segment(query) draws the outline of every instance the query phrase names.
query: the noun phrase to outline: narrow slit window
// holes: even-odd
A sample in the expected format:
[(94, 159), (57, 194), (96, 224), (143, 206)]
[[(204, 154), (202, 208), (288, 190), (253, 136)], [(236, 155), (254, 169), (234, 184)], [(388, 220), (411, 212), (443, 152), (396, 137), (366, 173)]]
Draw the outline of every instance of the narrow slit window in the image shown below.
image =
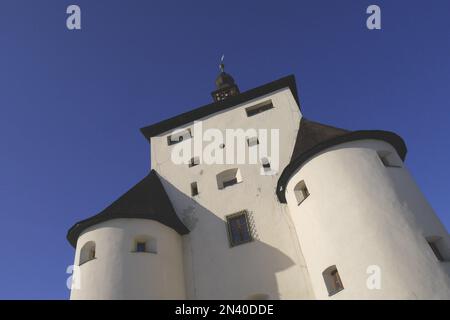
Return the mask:
[(247, 211), (243, 211), (226, 217), (227, 223), (228, 232), (230, 244), (231, 247), (235, 246), (252, 241), (253, 240), (250, 229)]
[(335, 294), (344, 289), (344, 287), (338, 271), (335, 265), (328, 268), (322, 273), (325, 283), (329, 296), (331, 296)]
[(193, 182), (192, 184), (191, 182), (191, 196), (195, 196), (199, 194), (197, 182)]
[(298, 205), (300, 205), (310, 194), (308, 189), (306, 186), (305, 182), (302, 179), (294, 188), (294, 192)]
[(270, 100), (259, 103), (253, 106), (251, 106), (245, 109), (246, 111), (247, 116), (250, 117), (258, 114), (271, 109), (274, 108), (273, 104), (271, 100)]

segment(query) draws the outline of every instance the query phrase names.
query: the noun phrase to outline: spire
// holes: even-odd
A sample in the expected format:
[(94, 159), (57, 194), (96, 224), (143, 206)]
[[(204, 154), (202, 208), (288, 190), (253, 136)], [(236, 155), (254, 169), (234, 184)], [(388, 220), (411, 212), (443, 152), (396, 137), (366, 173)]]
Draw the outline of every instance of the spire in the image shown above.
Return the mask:
[(234, 80), (233, 77), (225, 72), (224, 55), (222, 55), (219, 66), (220, 72), (218, 76), (215, 81), (216, 86), (216, 90), (211, 93), (215, 102), (222, 101), (230, 97), (235, 96), (239, 94), (239, 89)]

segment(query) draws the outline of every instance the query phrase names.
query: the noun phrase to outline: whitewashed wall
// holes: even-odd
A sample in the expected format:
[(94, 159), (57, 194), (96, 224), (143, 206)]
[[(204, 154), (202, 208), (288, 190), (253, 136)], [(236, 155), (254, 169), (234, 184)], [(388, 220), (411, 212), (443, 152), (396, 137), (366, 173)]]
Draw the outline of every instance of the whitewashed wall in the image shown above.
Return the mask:
[[(303, 165), (292, 177), (287, 186), (286, 197), (310, 275), (315, 296), (319, 299), (450, 299), (449, 262), (438, 262), (425, 238), (434, 235), (443, 237), (448, 245), (450, 238), (445, 228), (440, 222), (416, 185), (406, 167), (398, 168), (386, 168), (379, 159), (376, 150), (388, 150), (396, 154), (392, 146), (382, 141), (366, 140), (342, 144), (321, 152)], [(329, 298), (321, 272), (331, 265), (336, 265), (345, 289)], [(381, 270), (381, 290), (368, 290), (366, 283), (369, 276), (366, 272), (369, 265), (378, 265)], [(301, 180), (305, 180), (310, 196), (298, 206), (293, 190), (296, 184)]]
[[(115, 219), (100, 223), (85, 230), (80, 236), (77, 243), (75, 260), (74, 264), (78, 266), (80, 250), (87, 241), (96, 241), (96, 258), (81, 265), (79, 269), (81, 282), (81, 289), (71, 291), (71, 299), (186, 299), (185, 293), (182, 254), (182, 241), (180, 235), (173, 230), (155, 221), (140, 219)], [(134, 243), (135, 237), (144, 235), (157, 239), (157, 253), (148, 253), (134, 252)]]
[[(313, 298), (308, 275), (293, 224), (286, 210), (286, 206), (279, 203), (275, 195), (276, 185), (280, 172), (274, 176), (260, 176), (261, 164), (251, 165), (207, 165), (203, 164), (190, 168), (186, 165), (174, 165), (170, 158), (172, 147), (167, 145), (167, 133), (151, 138), (151, 165), (158, 173), (177, 213), (191, 231), (189, 235), (183, 236), (184, 259), (187, 299), (244, 299), (256, 294), (266, 294), (273, 299), (286, 299)], [(203, 129), (218, 128), (223, 132), (228, 128), (280, 129), (280, 171), (286, 166), (290, 159), (296, 138), (301, 116), (298, 106), (290, 90), (286, 88), (265, 96), (209, 116), (203, 119)], [(250, 210), (253, 218), (257, 238), (253, 242), (230, 248), (224, 217), (244, 209)], [(243, 181), (236, 185), (219, 190), (217, 186), (216, 175), (227, 168), (240, 168)], [(246, 117), (245, 108), (271, 98), (275, 108), (251, 117)], [(192, 198), (190, 192), (190, 184), (195, 181), (198, 183), (199, 195)], [(192, 128), (193, 123), (182, 127)]]

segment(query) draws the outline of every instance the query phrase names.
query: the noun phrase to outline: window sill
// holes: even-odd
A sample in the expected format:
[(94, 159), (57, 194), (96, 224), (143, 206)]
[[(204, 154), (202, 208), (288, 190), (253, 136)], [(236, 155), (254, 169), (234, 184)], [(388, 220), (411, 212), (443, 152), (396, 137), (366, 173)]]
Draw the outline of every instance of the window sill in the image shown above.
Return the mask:
[(238, 247), (239, 246), (250, 243), (254, 241), (253, 237), (252, 239), (248, 240), (249, 241), (245, 241), (235, 244), (230, 244), (230, 248)]
[(135, 253), (140, 254), (138, 253), (147, 254), (157, 254), (157, 252), (145, 251), (131, 251), (131, 253)]
[(93, 258), (91, 259), (90, 259), (86, 261), (84, 261), (84, 262), (79, 264), (78, 266), (81, 266), (87, 263), (97, 259), (98, 258)]

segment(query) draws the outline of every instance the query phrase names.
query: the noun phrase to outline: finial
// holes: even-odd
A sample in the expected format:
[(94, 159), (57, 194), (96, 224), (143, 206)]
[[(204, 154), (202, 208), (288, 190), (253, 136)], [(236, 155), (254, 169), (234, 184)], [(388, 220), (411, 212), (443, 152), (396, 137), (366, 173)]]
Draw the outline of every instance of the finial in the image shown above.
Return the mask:
[(224, 54), (223, 54), (220, 60), (220, 64), (219, 67), (222, 73), (223, 71), (224, 73), (224, 67), (225, 69), (224, 62)]

